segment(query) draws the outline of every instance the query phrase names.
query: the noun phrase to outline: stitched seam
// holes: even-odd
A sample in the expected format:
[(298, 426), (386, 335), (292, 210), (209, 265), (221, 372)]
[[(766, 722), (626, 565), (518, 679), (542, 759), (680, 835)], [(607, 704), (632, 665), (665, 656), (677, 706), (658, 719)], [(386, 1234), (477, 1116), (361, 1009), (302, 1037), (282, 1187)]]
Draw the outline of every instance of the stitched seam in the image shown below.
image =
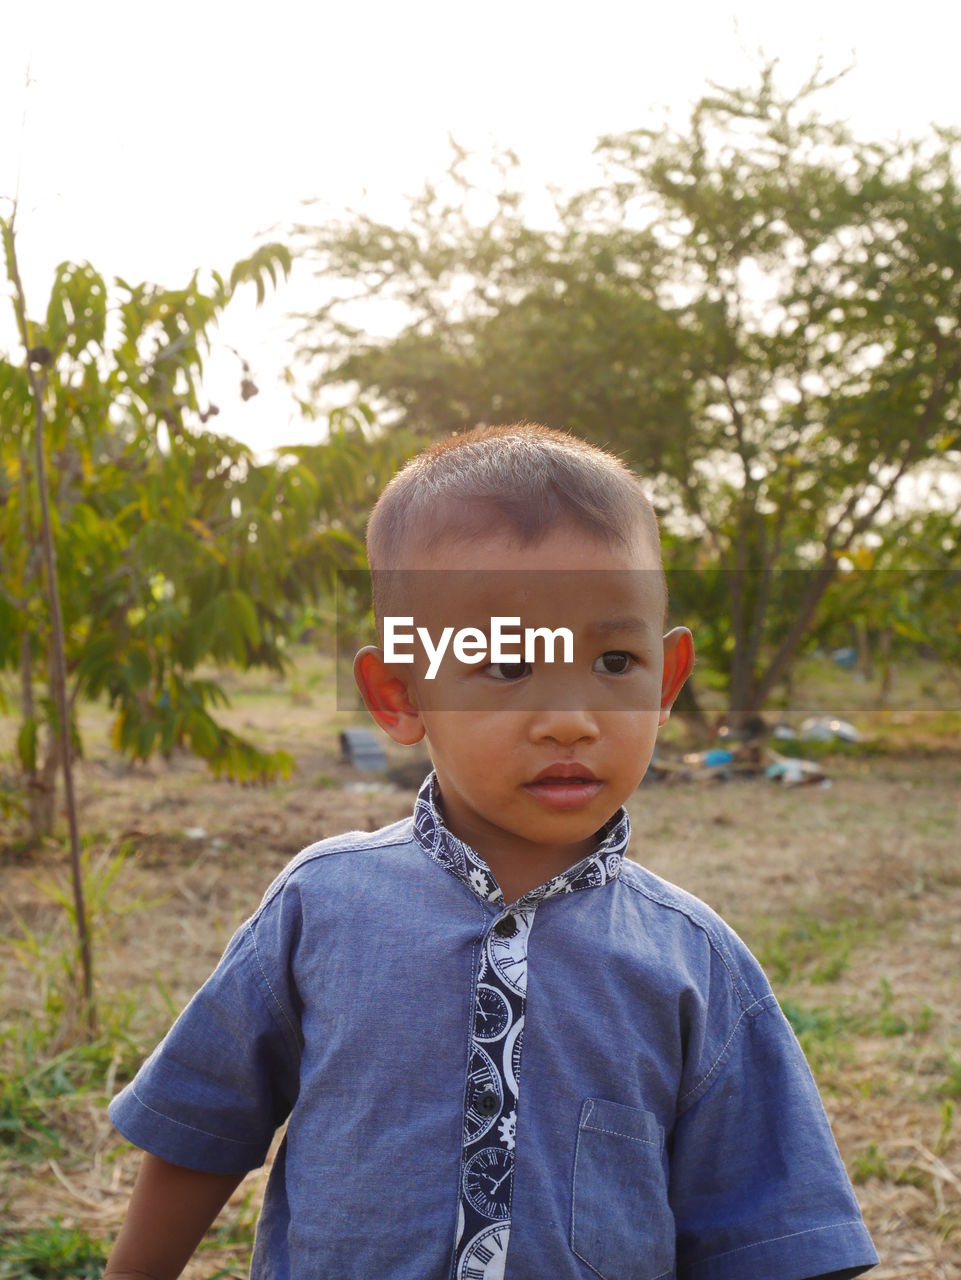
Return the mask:
[(259, 1150), (259, 1144), (218, 1135), (170, 1116), (152, 1107), (131, 1086), (131, 1092), (141, 1107), (169, 1123), (202, 1135), (213, 1140), (249, 1149), (255, 1152)]
[(735, 1037), (739, 1027), (744, 1018), (749, 1015), (751, 1009), (759, 1005), (770, 1007), (772, 1000), (775, 1004), (777, 999), (773, 995), (762, 997), (743, 1010), (736, 1021), (728, 1039), (710, 1068), (694, 1086), (678, 1099), (678, 1106), (695, 1093), (702, 1089), (703, 1085), (707, 1083), (723, 1063), (727, 1051)]
[[(288, 1017), (286, 1011), (275, 993), (262, 961), (252, 927), (248, 922), (246, 927), (263, 981), (266, 985), (271, 998), (279, 1010), (282, 1018), (290, 1033), (297, 1048), (297, 1055), (299, 1058), (300, 1044), (296, 1029)], [(268, 1002), (268, 1009), (276, 1023), (277, 1018)]]
[(582, 1124), (581, 1129), (584, 1131), (599, 1133), (626, 1138), (626, 1139), (647, 1145), (655, 1146), (659, 1148), (660, 1144), (650, 1139), (640, 1138), (628, 1133), (585, 1124)]
[(572, 1191), (570, 1235), (571, 1248), (575, 1255), (580, 1259), (597, 1275), (604, 1279), (600, 1272), (577, 1250), (575, 1242), (575, 1230), (577, 1195), (577, 1176), (581, 1137), (586, 1123), (594, 1109), (594, 1100), (588, 1100), (586, 1113), (583, 1117), (579, 1128), (575, 1152)]
[[(287, 867), (282, 870), (272, 884), (268, 888), (255, 916), (260, 914), (286, 885), (292, 875), (311, 862), (330, 856), (366, 852), (379, 849), (404, 848), (408, 846), (412, 837), (409, 831), (406, 836), (394, 835), (380, 841), (370, 840), (357, 844), (340, 844), (336, 843), (352, 833), (345, 833), (338, 837), (333, 837), (306, 848), (294, 857)], [(407, 818), (406, 822), (409, 826), (411, 820)], [(328, 843), (330, 847), (319, 847)]]
[[(467, 1091), (473, 1044), (474, 1013), (478, 980), (478, 942), (474, 942), (471, 953), (471, 1000), (467, 1023), (466, 1058), (462, 1094), (462, 1105), (459, 1129), (460, 1151), (454, 1217), (454, 1242), (451, 1253), (450, 1273), (452, 1280), (457, 1261), (457, 1250), (456, 1229), (463, 1194), (462, 1190), (464, 1171), (464, 1121), (467, 1103)], [(482, 917), (482, 932), (479, 942), (480, 948), (484, 948), (486, 941), (485, 936), (487, 921)], [(477, 903), (476, 895), (472, 895)]]
[(801, 1236), (827, 1231), (832, 1231), (842, 1227), (863, 1225), (858, 1219), (849, 1219), (841, 1222), (767, 1238), (717, 1254), (710, 1255), (684, 1265), (680, 1270), (689, 1271), (706, 1263), (764, 1245), (797, 1238)]
[[(537, 904), (531, 908), (531, 917), (527, 929), (524, 977), (524, 994), (520, 996), (520, 1019), (524, 1024), (524, 1029), (526, 1033), (526, 1018), (530, 944)], [(521, 1040), (522, 1046), (514, 1081), (516, 1090), (515, 1099), (515, 1149), (517, 1132), (521, 1117), (521, 1077), (524, 1064), (523, 1057), (523, 1034)], [(514, 1180), (512, 1175), (510, 1182), (510, 1195), (507, 1218), (505, 1224), (508, 1234), (508, 1243), (505, 1255), (505, 1268), (509, 1257), (512, 1223)], [(483, 944), (485, 947), (490, 934), (486, 934)], [(472, 1007), (472, 1043), (473, 1039), (473, 1005)], [(506, 1110), (506, 1088), (505, 1091), (505, 1112)], [(504, 1083), (508, 1087), (506, 1077)], [(516, 1155), (512, 1168), (516, 1162)]]
[[(668, 902), (654, 894), (642, 885), (634, 883), (622, 874), (619, 878), (626, 886), (663, 908), (678, 912), (704, 933), (713, 951), (718, 955), (726, 970), (739, 1003), (744, 1007), (744, 997), (739, 983), (729, 962), (728, 954), (721, 940), (706, 923), (697, 919), (681, 905)], [(758, 1001), (755, 996), (747, 1009), (752, 1008)]]
[[(317, 858), (344, 853), (364, 852), (378, 849), (394, 847), (406, 847), (414, 837), (409, 831), (406, 835), (396, 832), (382, 839), (369, 839), (356, 843), (343, 843), (351, 834), (374, 835), (378, 833), (359, 833), (345, 832), (338, 836), (330, 837), (307, 846), (293, 858), (292, 863), (298, 866)], [(401, 820), (399, 825), (411, 826), (411, 818)]]
[[(614, 1131), (600, 1129), (586, 1124), (594, 1110), (594, 1100), (588, 1099), (587, 1108), (579, 1127), (575, 1153), (572, 1193), (570, 1231), (570, 1244), (572, 1252), (596, 1275), (603, 1280), (607, 1280), (602, 1272), (577, 1250), (574, 1237), (577, 1199), (577, 1173), (581, 1136), (583, 1132), (588, 1131), (610, 1133)], [(673, 1273), (673, 1267), (648, 1279), (650, 1280), (662, 1280)], [(646, 1141), (639, 1139), (631, 1139), (638, 1141)], [(631, 1135), (616, 1135), (629, 1137)]]

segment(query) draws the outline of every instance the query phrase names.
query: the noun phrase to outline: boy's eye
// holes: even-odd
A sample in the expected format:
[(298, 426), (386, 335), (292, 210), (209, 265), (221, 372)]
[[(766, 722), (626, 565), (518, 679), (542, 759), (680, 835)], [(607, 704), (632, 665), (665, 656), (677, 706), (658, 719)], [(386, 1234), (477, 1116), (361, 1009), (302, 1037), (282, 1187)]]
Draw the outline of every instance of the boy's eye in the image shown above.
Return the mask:
[(529, 674), (531, 667), (529, 663), (521, 662), (511, 663), (491, 663), (484, 667), (484, 673), (496, 680), (503, 681), (515, 681)]
[(624, 674), (636, 664), (636, 659), (630, 654), (624, 651), (608, 651), (600, 656), (594, 663), (593, 669), (607, 674)]

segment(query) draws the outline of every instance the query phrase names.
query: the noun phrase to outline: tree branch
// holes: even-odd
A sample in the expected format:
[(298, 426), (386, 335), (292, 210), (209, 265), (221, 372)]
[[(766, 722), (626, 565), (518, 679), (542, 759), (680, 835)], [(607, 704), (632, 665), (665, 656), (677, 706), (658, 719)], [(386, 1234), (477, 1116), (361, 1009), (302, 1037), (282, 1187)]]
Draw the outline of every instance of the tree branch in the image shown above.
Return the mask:
[(92, 946), (84, 897), (79, 830), (71, 761), (70, 718), (67, 690), (63, 619), (61, 610), (46, 470), (44, 431), (45, 419), (43, 403), (47, 382), (46, 374), (37, 375), (37, 367), (47, 369), (51, 354), (44, 348), (32, 349), (24, 290), (16, 257), (14, 224), (16, 210), (4, 230), (8, 253), (8, 269), (14, 289), (14, 303), (21, 340), (25, 351), (26, 370), (35, 407), (35, 445), (37, 478), (41, 504), (41, 528), (48, 587), (52, 634), (51, 671), (58, 714), (61, 763), (63, 767), (69, 830), (75, 918), (81, 960), (85, 1016), (90, 1034), (96, 1031), (96, 1008), (94, 1000)]

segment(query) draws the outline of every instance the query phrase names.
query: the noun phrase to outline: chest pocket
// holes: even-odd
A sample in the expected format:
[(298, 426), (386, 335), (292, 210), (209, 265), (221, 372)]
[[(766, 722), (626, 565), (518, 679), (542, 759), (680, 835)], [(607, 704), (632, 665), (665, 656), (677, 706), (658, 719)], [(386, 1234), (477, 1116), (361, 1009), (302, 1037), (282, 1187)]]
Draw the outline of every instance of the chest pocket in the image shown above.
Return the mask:
[(675, 1243), (674, 1221), (667, 1199), (667, 1185), (663, 1162), (664, 1132), (652, 1113), (605, 1100), (587, 1098), (581, 1112), (575, 1160), (571, 1226), (571, 1250), (603, 1280), (661, 1280), (674, 1275)]

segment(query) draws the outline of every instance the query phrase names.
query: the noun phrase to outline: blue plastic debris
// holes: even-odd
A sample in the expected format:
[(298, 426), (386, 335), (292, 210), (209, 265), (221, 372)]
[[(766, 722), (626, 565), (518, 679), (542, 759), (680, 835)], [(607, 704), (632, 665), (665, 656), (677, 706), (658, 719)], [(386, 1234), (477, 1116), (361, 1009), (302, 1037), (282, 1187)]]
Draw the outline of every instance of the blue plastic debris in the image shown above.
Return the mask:
[(847, 670), (851, 670), (855, 668), (858, 656), (856, 648), (851, 647), (844, 647), (833, 650), (830, 655), (833, 662), (840, 667)]
[(861, 741), (861, 736), (855, 727), (846, 721), (830, 717), (809, 717), (802, 722), (800, 732), (801, 739), (825, 742), (837, 738), (850, 743), (856, 743)]
[(372, 730), (365, 728), (351, 728), (341, 731), (339, 738), (342, 757), (360, 771), (377, 772), (385, 770), (387, 766), (386, 754), (378, 735)]
[(786, 786), (792, 786), (818, 784), (827, 788), (832, 784), (817, 763), (797, 758), (775, 757), (774, 761), (768, 765), (764, 772), (766, 778)]

